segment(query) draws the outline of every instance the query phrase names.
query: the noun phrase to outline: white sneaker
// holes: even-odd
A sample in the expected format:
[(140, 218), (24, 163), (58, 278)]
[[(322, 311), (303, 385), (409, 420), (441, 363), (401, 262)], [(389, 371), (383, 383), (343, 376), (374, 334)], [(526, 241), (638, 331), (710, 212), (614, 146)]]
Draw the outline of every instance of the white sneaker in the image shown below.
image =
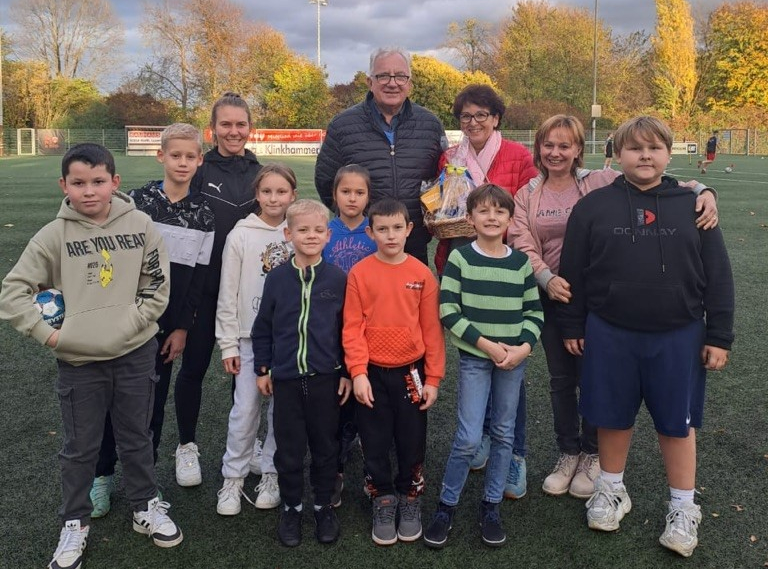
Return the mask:
[(59, 542), (52, 559), (48, 566), (49, 569), (80, 569), (82, 564), (83, 554), (86, 547), (89, 530), (89, 525), (81, 528), (79, 520), (71, 520), (66, 522), (61, 531)]
[(589, 499), (595, 490), (595, 481), (600, 473), (600, 464), (598, 454), (587, 454), (582, 452), (579, 456), (578, 466), (569, 487), (569, 494), (574, 497), (582, 499)]
[(691, 556), (698, 543), (697, 531), (702, 519), (700, 506), (690, 503), (675, 508), (670, 501), (668, 505), (668, 513), (666, 517), (666, 527), (659, 539), (661, 545), (685, 557)]
[(193, 442), (178, 446), (175, 454), (176, 458), (176, 479), (178, 484), (183, 487), (188, 487), (200, 485), (202, 481), (201, 471), (199, 461), (199, 454), (197, 445)]
[(589, 528), (604, 531), (615, 531), (619, 529), (619, 523), (632, 507), (631, 501), (624, 486), (617, 490), (609, 483), (598, 477), (595, 482), (595, 492), (586, 503), (587, 511), (587, 519)]
[(262, 451), (262, 441), (257, 438), (253, 449), (253, 453), (250, 459), (249, 464), (249, 468), (251, 473), (258, 476), (262, 474), (262, 470), (261, 466), (263, 449)]
[(579, 460), (579, 455), (572, 455), (561, 453), (553, 470), (544, 480), (542, 488), (545, 493), (553, 496), (557, 496), (567, 493), (576, 471)]
[(254, 506), (259, 509), (273, 509), (280, 505), (281, 500), (279, 491), (277, 473), (263, 473), (260, 483), (255, 488), (258, 495)]
[(231, 517), (241, 512), (241, 497), (244, 480), (241, 478), (225, 478), (222, 488), (218, 492), (217, 514)]
[(171, 507), (169, 503), (159, 501), (157, 497), (148, 502), (148, 507), (146, 511), (133, 512), (133, 529), (139, 533), (150, 536), (155, 544), (160, 547), (167, 548), (174, 547), (183, 541), (183, 535), (180, 529), (170, 518), (167, 514), (167, 510)]

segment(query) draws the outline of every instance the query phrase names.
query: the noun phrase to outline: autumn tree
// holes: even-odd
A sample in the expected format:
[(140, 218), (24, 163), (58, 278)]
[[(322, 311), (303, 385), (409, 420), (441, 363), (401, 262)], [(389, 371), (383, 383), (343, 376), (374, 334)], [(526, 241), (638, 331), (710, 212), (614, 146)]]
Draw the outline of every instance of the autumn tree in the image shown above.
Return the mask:
[(482, 64), (487, 62), (490, 52), (489, 39), (491, 35), (491, 24), (473, 18), (459, 22), (451, 22), (448, 27), (446, 40), (441, 47), (447, 48), (456, 54), (461, 61), (465, 70), (472, 72), (480, 70)]
[(768, 109), (768, 6), (749, 1), (730, 4), (723, 4), (710, 15), (706, 37), (707, 50), (701, 57), (707, 64), (709, 71), (702, 79), (708, 107), (714, 110), (736, 109), (752, 106)]
[[(588, 10), (562, 6), (552, 6), (544, 0), (522, 0), (512, 10), (510, 16), (501, 23), (493, 57), (493, 76), (500, 88), (508, 94), (513, 105), (535, 105), (557, 103), (573, 109), (580, 109), (583, 116), (588, 116), (592, 104), (594, 21), (592, 14)], [(601, 78), (608, 73), (611, 46), (610, 32), (602, 24), (598, 28), (598, 64)], [(603, 103), (608, 95), (601, 91), (601, 79), (598, 80), (598, 101)]]
[(96, 79), (102, 74), (113, 68), (123, 41), (123, 28), (114, 14), (110, 0), (15, 0), (9, 12), (20, 31), (15, 35), (16, 52), (22, 59), (46, 62), (51, 77), (72, 79), (78, 77)]
[(480, 83), (494, 86), (490, 77), (482, 72), (462, 72), (449, 64), (427, 56), (413, 55), (411, 67), (413, 87), (411, 97), (414, 102), (431, 110), (447, 127), (456, 123), (455, 119), (452, 114), (452, 108), (456, 95), (467, 85), (473, 83)]
[(305, 57), (301, 56), (288, 61), (275, 71), (271, 87), (264, 93), (264, 124), (276, 128), (324, 128), (330, 119), (330, 93), (325, 81), (324, 71)]
[(110, 120), (114, 127), (121, 128), (127, 125), (166, 125), (173, 122), (168, 105), (148, 93), (139, 93), (127, 90), (122, 90), (108, 95), (104, 102), (108, 111)]
[(656, 26), (656, 34), (652, 37), (653, 53), (653, 76), (655, 108), (673, 123), (686, 123), (691, 114), (697, 82), (694, 24), (689, 4), (686, 0), (656, 0), (657, 21)]
[(358, 71), (351, 82), (347, 83), (333, 85), (330, 90), (332, 99), (331, 104), (331, 115), (337, 114), (343, 110), (353, 105), (363, 101), (368, 92), (367, 77), (365, 71)]
[(649, 35), (641, 30), (627, 35), (613, 37), (609, 59), (605, 68), (607, 72), (600, 74), (599, 83), (603, 115), (609, 122), (606, 126), (615, 126), (634, 116), (650, 112), (653, 102), (653, 90), (652, 75), (638, 71), (650, 68), (652, 59), (652, 49)]

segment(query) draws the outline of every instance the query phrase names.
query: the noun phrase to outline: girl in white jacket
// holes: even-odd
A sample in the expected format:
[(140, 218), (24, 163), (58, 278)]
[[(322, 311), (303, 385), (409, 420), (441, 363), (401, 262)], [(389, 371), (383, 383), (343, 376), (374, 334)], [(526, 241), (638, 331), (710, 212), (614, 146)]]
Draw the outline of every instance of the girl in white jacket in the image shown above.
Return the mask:
[[(288, 207), (296, 198), (296, 176), (290, 168), (279, 164), (270, 164), (263, 167), (254, 181), (254, 188), (259, 207), (259, 214), (251, 214), (237, 223), (227, 238), (222, 257), (222, 268), (216, 318), (216, 337), (221, 351), (225, 371), (235, 375), (234, 403), (229, 416), (226, 451), (223, 458), (222, 474), (225, 482), (218, 494), (217, 512), (221, 515), (237, 515), (241, 510), (244, 479), (248, 473), (261, 416), (261, 399), (256, 384), (251, 337), (251, 329), (258, 310), (267, 272), (290, 259), (291, 249), (284, 237), (285, 213)], [(268, 426), (261, 463), (262, 479), (257, 488), (258, 495), (254, 505), (261, 509), (276, 508), (280, 502), (276, 471), (273, 460), (275, 449), (272, 415), (273, 408), (270, 400), (268, 415)]]

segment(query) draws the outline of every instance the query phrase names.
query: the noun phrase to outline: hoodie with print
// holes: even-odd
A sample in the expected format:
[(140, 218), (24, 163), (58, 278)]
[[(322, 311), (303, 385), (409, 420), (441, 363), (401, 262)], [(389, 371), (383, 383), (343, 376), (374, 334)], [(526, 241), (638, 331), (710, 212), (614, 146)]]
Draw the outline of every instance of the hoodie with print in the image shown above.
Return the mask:
[(157, 321), (167, 306), (170, 292), (169, 263), (163, 242), (150, 217), (136, 209), (133, 200), (124, 193), (114, 192), (107, 221), (100, 225), (74, 210), (65, 197), (55, 220), (42, 228), (30, 241), (15, 266), (4, 279), (0, 301), (0, 318), (8, 320), (18, 330), (44, 344), (54, 331), (43, 319), (33, 304), (32, 296), (41, 289), (56, 288), (62, 292), (65, 303), (65, 317), (53, 352), (57, 358), (74, 365), (113, 359), (129, 353), (151, 339), (158, 330)]

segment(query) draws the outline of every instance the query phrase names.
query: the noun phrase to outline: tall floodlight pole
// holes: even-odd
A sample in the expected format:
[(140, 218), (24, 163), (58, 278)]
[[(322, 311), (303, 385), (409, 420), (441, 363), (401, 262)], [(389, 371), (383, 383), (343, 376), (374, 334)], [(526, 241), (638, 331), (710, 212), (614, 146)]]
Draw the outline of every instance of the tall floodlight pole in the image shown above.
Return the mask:
[(309, 0), (310, 4), (317, 4), (317, 64), (319, 68), (321, 65), (321, 47), (320, 43), (321, 33), (321, 6), (328, 6), (328, 0)]
[(597, 108), (597, 72), (598, 68), (597, 59), (598, 31), (598, 0), (595, 0), (594, 5), (594, 27), (593, 50), (593, 88), (592, 113), (592, 151), (595, 152), (595, 142), (596, 118), (601, 114)]
[(0, 156), (4, 156), (4, 129), (3, 106), (3, 73), (2, 64), (3, 60), (2, 51), (2, 43), (4, 35), (0, 31)]

